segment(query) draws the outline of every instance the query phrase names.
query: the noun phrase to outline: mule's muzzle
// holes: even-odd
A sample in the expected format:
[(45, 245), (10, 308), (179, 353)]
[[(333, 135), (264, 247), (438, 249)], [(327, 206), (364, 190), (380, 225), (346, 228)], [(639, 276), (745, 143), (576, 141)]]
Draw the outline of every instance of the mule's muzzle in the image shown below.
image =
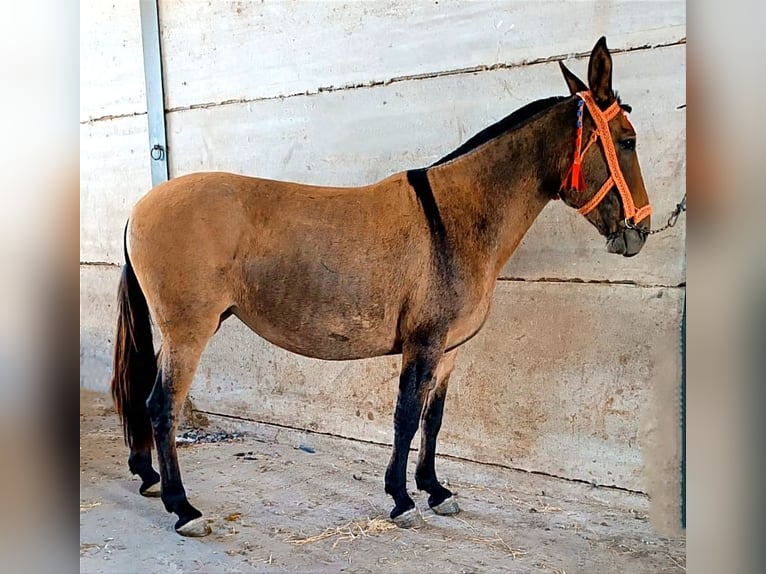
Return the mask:
[(606, 247), (609, 253), (621, 254), (625, 257), (631, 257), (639, 253), (646, 241), (647, 235), (639, 230), (630, 228), (623, 228), (620, 231), (609, 236), (607, 240)]

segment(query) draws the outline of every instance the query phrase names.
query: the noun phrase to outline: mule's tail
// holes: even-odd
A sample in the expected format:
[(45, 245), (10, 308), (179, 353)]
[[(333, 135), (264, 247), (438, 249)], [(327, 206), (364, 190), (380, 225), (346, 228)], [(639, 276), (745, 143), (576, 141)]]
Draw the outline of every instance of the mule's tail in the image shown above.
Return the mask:
[(122, 423), (125, 441), (132, 451), (151, 449), (153, 436), (151, 424), (146, 405), (147, 400), (157, 377), (157, 364), (154, 351), (150, 316), (148, 306), (133, 269), (125, 246), (125, 264), (123, 268), (118, 290), (118, 316), (114, 350), (113, 372), (111, 382), (111, 391), (115, 406)]

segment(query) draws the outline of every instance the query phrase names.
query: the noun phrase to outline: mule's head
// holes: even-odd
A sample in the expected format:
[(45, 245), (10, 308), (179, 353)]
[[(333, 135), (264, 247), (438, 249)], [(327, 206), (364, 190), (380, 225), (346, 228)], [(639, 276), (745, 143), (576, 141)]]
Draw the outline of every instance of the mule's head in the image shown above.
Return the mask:
[(572, 158), (559, 195), (567, 204), (577, 208), (607, 239), (607, 251), (629, 257), (637, 254), (644, 245), (650, 225), (650, 207), (636, 152), (636, 132), (627, 117), (630, 107), (620, 101), (612, 88), (612, 59), (606, 44), (604, 36), (594, 46), (589, 61), (587, 86), (561, 63), (561, 68), (571, 94), (576, 97), (577, 111), (571, 118), (572, 126), (576, 128), (575, 136), (572, 140)]

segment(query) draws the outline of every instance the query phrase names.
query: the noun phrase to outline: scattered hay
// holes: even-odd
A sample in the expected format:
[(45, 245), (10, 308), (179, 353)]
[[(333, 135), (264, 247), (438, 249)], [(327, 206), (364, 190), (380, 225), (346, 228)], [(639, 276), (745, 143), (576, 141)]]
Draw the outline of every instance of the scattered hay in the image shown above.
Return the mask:
[[(512, 488), (505, 486), (499, 486), (491, 488), (486, 486), (469, 483), (457, 482), (451, 482), (450, 486), (462, 491), (472, 491), (476, 493), (486, 493), (497, 498), (505, 504), (507, 498), (521, 507), (530, 507), (530, 501), (523, 499), (512, 493)], [(536, 496), (539, 507), (535, 507), (529, 512), (547, 513), (562, 512), (563, 508), (546, 504), (540, 495)], [(489, 502), (487, 498), (483, 497), (483, 500)]]
[(634, 555), (639, 553), (640, 551), (633, 549), (623, 544), (620, 543), (615, 545), (613, 544), (608, 545), (608, 548), (618, 555)]
[(100, 502), (88, 502), (90, 503), (86, 503), (80, 504), (80, 512), (83, 512), (99, 506), (103, 503)]
[(86, 553), (93, 548), (100, 549), (99, 545), (95, 543), (81, 543), (80, 546), (80, 553), (81, 557), (84, 553)]
[(527, 555), (526, 551), (512, 547), (497, 535), (495, 538), (471, 538), (472, 541), (486, 544), (494, 548), (498, 548), (506, 551), (511, 555), (513, 559), (517, 559)]
[[(504, 503), (506, 498), (495, 489), (486, 486), (469, 483), (457, 482), (450, 482), (446, 485), (455, 489), (455, 492), (460, 491), (473, 491), (479, 493), (486, 493), (499, 499)], [(485, 501), (489, 502), (489, 499), (484, 498)], [(503, 490), (509, 490), (504, 488), (503, 488)]]
[(376, 517), (360, 523), (352, 521), (340, 526), (332, 528), (328, 528), (318, 535), (307, 537), (293, 537), (287, 540), (296, 545), (303, 545), (318, 542), (333, 537), (337, 537), (332, 547), (335, 548), (338, 543), (343, 540), (351, 540), (372, 535), (378, 535), (385, 532), (393, 530), (397, 530), (397, 526), (387, 519)]
[(665, 555), (679, 568), (684, 572), (688, 571), (687, 570), (685, 564), (686, 563), (681, 563), (668, 553), (666, 551)]
[(464, 524), (470, 529), (476, 531), (478, 531), (478, 529), (468, 522), (458, 516), (454, 517), (452, 517), (456, 520), (463, 523)]
[(536, 511), (538, 513), (550, 513), (561, 512), (564, 510), (560, 507), (545, 505), (540, 508), (537, 508)]

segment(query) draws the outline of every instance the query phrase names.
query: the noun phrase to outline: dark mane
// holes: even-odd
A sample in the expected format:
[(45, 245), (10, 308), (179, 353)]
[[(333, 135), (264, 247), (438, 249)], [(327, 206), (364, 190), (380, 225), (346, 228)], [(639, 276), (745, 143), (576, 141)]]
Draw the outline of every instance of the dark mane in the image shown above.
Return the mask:
[(475, 149), (493, 139), (501, 135), (511, 129), (519, 127), (528, 121), (537, 114), (557, 103), (567, 98), (569, 96), (555, 96), (532, 102), (515, 111), (508, 116), (492, 125), (479, 132), (453, 151), (428, 167), (437, 166), (452, 160), (465, 154)]

